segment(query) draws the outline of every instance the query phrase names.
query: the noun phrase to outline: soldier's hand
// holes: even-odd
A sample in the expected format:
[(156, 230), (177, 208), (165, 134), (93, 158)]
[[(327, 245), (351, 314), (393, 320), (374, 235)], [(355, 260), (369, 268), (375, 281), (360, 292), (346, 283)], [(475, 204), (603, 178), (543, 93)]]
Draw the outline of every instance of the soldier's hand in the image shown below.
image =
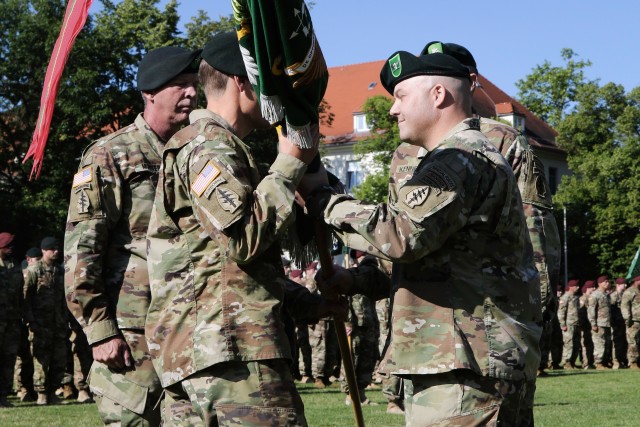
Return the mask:
[(319, 319), (327, 317), (332, 317), (340, 319), (346, 318), (347, 310), (347, 302), (344, 298), (334, 299), (330, 299), (322, 298), (322, 301), (317, 308), (318, 311), (317, 315)]
[(130, 350), (125, 340), (119, 336), (114, 336), (91, 346), (94, 360), (102, 363), (114, 370), (122, 370), (133, 366), (133, 362)]
[(627, 327), (632, 327), (634, 322), (632, 321), (634, 320), (627, 320), (626, 325), (627, 323)]
[(335, 264), (333, 267), (334, 274), (328, 278), (324, 278), (321, 270), (315, 275), (315, 280), (322, 295), (326, 298), (335, 299), (337, 295), (351, 295), (354, 285), (354, 280), (352, 274), (346, 269)]
[(302, 197), (307, 197), (316, 189), (320, 187), (325, 187), (329, 185), (328, 177), (325, 169), (321, 161), (318, 167), (315, 172), (309, 172), (305, 173), (303, 177), (298, 186), (297, 190)]
[(568, 327), (567, 329), (567, 326), (561, 326), (561, 330), (563, 331), (567, 331)]
[(592, 329), (593, 332), (598, 332), (598, 328), (597, 326), (593, 326)]
[(307, 164), (310, 164), (318, 152), (319, 140), (319, 128), (317, 124), (311, 126), (311, 131), (314, 147), (307, 149), (303, 149), (294, 144), (284, 133), (281, 129), (278, 129), (279, 143), (279, 152), (293, 156)]

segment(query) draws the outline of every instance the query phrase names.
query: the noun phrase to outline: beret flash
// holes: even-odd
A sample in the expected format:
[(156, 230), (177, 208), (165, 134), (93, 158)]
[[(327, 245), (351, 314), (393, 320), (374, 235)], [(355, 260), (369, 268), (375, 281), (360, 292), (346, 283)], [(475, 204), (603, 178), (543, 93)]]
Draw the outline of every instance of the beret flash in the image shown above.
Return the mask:
[(406, 51), (398, 51), (390, 56), (384, 65), (380, 73), (380, 79), (383, 86), (390, 94), (393, 94), (394, 87), (402, 81), (412, 77), (423, 75), (435, 75), (455, 77), (469, 78), (469, 69), (453, 57), (440, 53), (431, 54), (418, 57)]
[(137, 83), (139, 91), (151, 91), (159, 88), (163, 86), (179, 75), (185, 73), (197, 73), (200, 59), (201, 49), (191, 51), (177, 46), (166, 46), (149, 51), (141, 61), (138, 68)]
[(455, 58), (469, 69), (469, 72), (478, 73), (476, 62), (469, 50), (462, 46), (454, 43), (443, 43), (438, 41), (434, 41), (428, 43), (423, 49), (420, 55), (426, 55), (436, 53), (442, 53), (451, 56)]
[(247, 77), (247, 73), (241, 51), (237, 36), (235, 32), (225, 32), (216, 34), (205, 46), (202, 52), (202, 58), (210, 65), (214, 68), (228, 75), (234, 75)]

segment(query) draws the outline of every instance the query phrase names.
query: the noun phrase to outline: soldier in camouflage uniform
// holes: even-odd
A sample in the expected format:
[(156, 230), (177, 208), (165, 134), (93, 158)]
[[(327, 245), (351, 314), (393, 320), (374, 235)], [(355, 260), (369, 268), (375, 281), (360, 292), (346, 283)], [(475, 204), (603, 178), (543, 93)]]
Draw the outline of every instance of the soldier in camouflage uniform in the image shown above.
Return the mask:
[(564, 367), (574, 369), (576, 361), (581, 352), (580, 341), (579, 304), (579, 298), (577, 294), (579, 288), (579, 284), (578, 280), (570, 280), (567, 284), (566, 290), (560, 299), (559, 304), (558, 317), (560, 327), (563, 333), (563, 353)]
[(581, 344), (582, 348), (581, 361), (583, 369), (595, 369), (594, 360), (594, 347), (592, 335), (592, 329), (588, 314), (589, 298), (595, 289), (595, 281), (587, 280), (580, 290), (582, 294), (579, 298), (579, 323), (582, 337)]
[(629, 364), (632, 369), (640, 369), (640, 288), (640, 275), (631, 279), (629, 287), (624, 292), (621, 302), (621, 311), (626, 324), (626, 334), (628, 346), (627, 359)]
[(613, 363), (613, 369), (628, 369), (626, 329), (625, 320), (622, 315), (621, 309), (622, 297), (626, 287), (626, 278), (617, 278), (615, 282), (617, 288), (610, 293), (611, 313), (612, 343), (613, 349), (612, 353)]
[(287, 359), (291, 359), (289, 345), (282, 323), (285, 282), (278, 239), (294, 219), (294, 191), (318, 149), (301, 150), (281, 134), (278, 155), (265, 178), (261, 178), (248, 148), (241, 140), (255, 128), (266, 128), (269, 124), (262, 118), (256, 96), (249, 81), (235, 33), (222, 33), (213, 37), (203, 51), (199, 74), (207, 100), (207, 109), (194, 111), (190, 116), (191, 124), (173, 137), (165, 146), (157, 191), (148, 234), (148, 261), (151, 283), (151, 302), (147, 318), (146, 333), (156, 369), (166, 391), (164, 425), (306, 425), (303, 404), (293, 382)]
[[(521, 425), (520, 409), (526, 394), (525, 381), (534, 380), (539, 358), (538, 342), (541, 330), (540, 286), (516, 181), (510, 166), (491, 143), (481, 134), (479, 120), (471, 117), (471, 86), (468, 69), (453, 57), (437, 53), (416, 57), (407, 52), (398, 52), (391, 56), (381, 71), (381, 80), (395, 101), (390, 113), (398, 118), (400, 137), (405, 141), (425, 148), (427, 153), (408, 181), (397, 190), (391, 184), (389, 203), (372, 206), (320, 189), (310, 192), (306, 202), (311, 212), (320, 211), (327, 222), (347, 246), (393, 261), (392, 287), (394, 296), (391, 344), (383, 357), (382, 370), (404, 377), (406, 425), (445, 423), (455, 418), (458, 424), (503, 422), (507, 425)], [(336, 273), (323, 287), (336, 288), (340, 293), (353, 294), (360, 292), (379, 298), (388, 296), (388, 289), (355, 289), (351, 275), (336, 267)], [(313, 186), (312, 177), (302, 182), (304, 191)]]
[(592, 336), (594, 347), (594, 358), (596, 369), (605, 369), (610, 367), (611, 353), (611, 318), (610, 299), (607, 291), (609, 290), (611, 284), (607, 276), (601, 276), (596, 280), (597, 288), (589, 297), (588, 309), (587, 311), (592, 330)]
[[(375, 404), (366, 397), (365, 390), (371, 383), (374, 370), (379, 357), (379, 352), (378, 348), (380, 332), (380, 326), (375, 307), (375, 301), (363, 294), (357, 294), (349, 297), (349, 310), (346, 327), (350, 338), (353, 363), (360, 397), (362, 404)], [(353, 257), (357, 266), (378, 268), (378, 263), (376, 258), (361, 251), (353, 251)], [(342, 391), (348, 394), (349, 390), (346, 378), (342, 375), (341, 387)], [(351, 404), (350, 396), (347, 396), (346, 403)]]
[(196, 102), (197, 70), (199, 51), (189, 51), (176, 47), (164, 47), (148, 52), (139, 65), (137, 83), (145, 102), (145, 109), (132, 124), (91, 144), (83, 153), (78, 172), (73, 180), (65, 240), (66, 291), (69, 308), (85, 333), (95, 361), (91, 368), (90, 383), (104, 424), (141, 425), (160, 425), (159, 401), (162, 389), (153, 367), (144, 336), (144, 328), (149, 299), (149, 283), (146, 259), (146, 234), (154, 196), (163, 145), (186, 121)]
[(58, 263), (60, 245), (56, 238), (48, 237), (42, 240), (41, 247), (43, 256), (41, 260), (29, 266), (25, 274), (23, 316), (30, 333), (29, 337), (34, 366), (34, 388), (38, 395), (37, 405), (45, 405), (58, 402), (55, 391), (61, 385), (66, 366), (67, 346), (69, 338), (68, 317), (68, 312), (65, 301), (63, 267)]
[[(336, 336), (334, 320), (331, 317), (321, 318), (317, 323), (309, 326), (309, 339), (311, 350), (311, 369), (315, 387), (321, 389), (331, 384), (331, 378), (335, 376), (339, 362), (339, 350)], [(317, 262), (314, 261), (305, 267), (305, 280), (306, 286), (312, 293), (318, 293), (315, 278), (317, 270)]]
[(14, 369), (17, 354), (19, 349), (20, 337), (21, 311), (23, 300), (23, 277), (20, 265), (12, 258), (14, 235), (3, 231), (0, 235), (0, 408), (14, 406), (6, 399), (12, 390)]
[[(21, 321), (20, 336), (20, 341), (18, 355), (15, 365), (14, 381), (17, 391), (17, 397), (23, 402), (30, 402), (35, 401), (36, 397), (35, 391), (33, 387), (33, 377), (34, 373), (33, 358), (31, 351), (31, 344), (29, 341), (29, 329)], [(23, 277), (26, 273), (27, 266), (34, 264), (42, 258), (42, 252), (40, 248), (32, 247), (26, 252), (26, 267), (23, 262)]]

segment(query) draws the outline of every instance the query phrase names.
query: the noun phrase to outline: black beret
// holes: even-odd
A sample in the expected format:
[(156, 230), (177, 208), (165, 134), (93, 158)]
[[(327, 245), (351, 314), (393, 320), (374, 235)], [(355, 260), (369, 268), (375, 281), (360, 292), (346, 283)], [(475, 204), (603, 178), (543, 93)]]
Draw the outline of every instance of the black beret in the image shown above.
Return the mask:
[(452, 56), (455, 58), (468, 68), (470, 72), (478, 73), (476, 62), (469, 50), (462, 46), (454, 43), (443, 43), (438, 41), (434, 41), (429, 43), (425, 46), (420, 54), (421, 56), (436, 53), (441, 53)]
[(172, 46), (166, 46), (149, 51), (141, 61), (138, 68), (137, 83), (139, 91), (151, 91), (159, 88), (163, 86), (179, 75), (185, 73), (197, 73), (199, 64), (201, 51), (200, 49), (191, 51), (180, 47)]
[(60, 249), (59, 240), (54, 237), (45, 237), (41, 242), (40, 248), (44, 250), (47, 250)]
[(36, 247), (32, 247), (26, 252), (26, 256), (30, 258), (35, 258), (42, 257), (43, 254), (42, 253), (41, 249)]
[(247, 73), (241, 51), (237, 36), (235, 32), (226, 32), (216, 34), (204, 47), (202, 53), (202, 58), (210, 65), (214, 68), (226, 74), (247, 77)]
[(406, 51), (398, 51), (390, 56), (380, 72), (380, 79), (385, 89), (392, 95), (395, 85), (404, 80), (413, 77), (423, 75), (434, 75), (469, 78), (469, 69), (451, 56), (436, 53), (418, 57)]

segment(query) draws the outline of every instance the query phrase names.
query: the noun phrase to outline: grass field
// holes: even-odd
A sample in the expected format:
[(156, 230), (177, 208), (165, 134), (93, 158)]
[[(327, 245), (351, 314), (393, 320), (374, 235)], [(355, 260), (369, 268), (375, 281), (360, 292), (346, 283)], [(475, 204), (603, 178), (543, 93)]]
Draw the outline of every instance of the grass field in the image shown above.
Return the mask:
[[(640, 406), (637, 401), (640, 396), (640, 371), (622, 370), (618, 371), (550, 371), (550, 376), (539, 379), (535, 407), (535, 419), (536, 427), (582, 427), (586, 426), (601, 427), (612, 427), (616, 426), (631, 427), (640, 426)], [(24, 404), (11, 400), (17, 407), (0, 410), (0, 426), (51, 426), (101, 426), (95, 405), (82, 405), (71, 403), (63, 405), (37, 407), (33, 404)], [(344, 396), (335, 385), (321, 391), (310, 385), (300, 385), (300, 392), (304, 401), (308, 423), (311, 427), (334, 426), (354, 426), (351, 408), (344, 404)], [(391, 427), (404, 425), (403, 417), (385, 414), (386, 402), (380, 390), (367, 390), (367, 396), (380, 405), (364, 407), (365, 425), (370, 426)]]

